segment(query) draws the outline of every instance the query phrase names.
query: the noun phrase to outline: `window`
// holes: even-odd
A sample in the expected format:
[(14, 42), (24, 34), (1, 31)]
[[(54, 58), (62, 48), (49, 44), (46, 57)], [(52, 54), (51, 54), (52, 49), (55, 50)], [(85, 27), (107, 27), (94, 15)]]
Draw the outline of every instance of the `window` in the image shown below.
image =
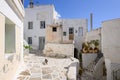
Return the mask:
[(74, 40), (74, 28), (70, 27), (72, 28), (69, 28), (69, 40)]
[(74, 34), (74, 28), (69, 28), (69, 34)]
[(28, 29), (33, 29), (33, 22), (28, 22)]
[(79, 27), (78, 30), (78, 34), (79, 36), (83, 36), (83, 27)]
[(15, 24), (7, 24), (9, 23), (5, 24), (5, 53), (15, 53), (16, 49), (16, 35), (15, 28)]
[(40, 21), (40, 28), (43, 29), (45, 28), (45, 21)]
[(55, 27), (53, 27), (52, 30), (53, 32), (57, 32), (57, 28)]
[(63, 32), (63, 36), (66, 36), (66, 32)]
[(28, 44), (32, 44), (32, 37), (28, 37)]

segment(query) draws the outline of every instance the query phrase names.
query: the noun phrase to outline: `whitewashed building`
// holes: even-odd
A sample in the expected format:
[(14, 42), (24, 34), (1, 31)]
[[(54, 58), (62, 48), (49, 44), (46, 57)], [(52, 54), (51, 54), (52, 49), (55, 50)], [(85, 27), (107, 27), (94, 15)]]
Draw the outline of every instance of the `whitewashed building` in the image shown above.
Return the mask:
[(46, 42), (45, 38), (46, 34), (46, 27), (49, 25), (55, 24), (59, 24), (63, 26), (63, 31), (62, 35), (64, 35), (63, 39), (66, 40), (71, 40), (73, 41), (74, 39), (75, 47), (79, 49), (80, 48), (82, 47), (76, 44), (81, 43), (81, 41), (83, 41), (85, 33), (86, 35), (87, 29), (87, 20), (85, 19), (59, 19), (60, 15), (57, 12), (54, 7), (54, 5), (37, 5), (39, 6), (33, 5), (31, 7), (31, 3), (25, 10), (25, 14), (26, 14), (25, 18), (25, 22), (24, 27), (25, 25), (24, 31), (24, 35), (26, 42), (27, 40), (30, 45), (31, 45), (33, 49), (42, 50), (44, 49), (45, 42)]
[(102, 22), (101, 37), (102, 35), (102, 52), (104, 56), (105, 60), (105, 63), (107, 71), (107, 80), (119, 80), (120, 78), (120, 43), (119, 45), (120, 39), (120, 19), (111, 19), (113, 20), (109, 20)]
[(28, 43), (29, 44), (31, 45), (33, 49), (37, 49), (38, 51), (38, 49), (43, 50), (45, 42), (45, 34), (46, 28), (48, 24), (52, 24), (57, 17), (56, 12), (53, 5), (40, 5), (42, 6), (37, 6), (29, 7), (25, 9), (25, 16), (26, 14), (25, 19), (24, 27), (25, 25), (24, 31), (24, 35), (25, 39)]
[(13, 80), (14, 76), (15, 78), (16, 73), (23, 62), (23, 26), (24, 12), (24, 8), (22, 3), (21, 0), (0, 0), (0, 38), (1, 36), (0, 41), (0, 80)]
[(83, 47), (81, 46), (83, 42), (85, 39), (85, 38), (87, 31), (87, 19), (61, 19), (63, 28), (63, 41), (72, 41), (72, 39), (75, 46), (75, 48), (77, 48), (79, 50)]

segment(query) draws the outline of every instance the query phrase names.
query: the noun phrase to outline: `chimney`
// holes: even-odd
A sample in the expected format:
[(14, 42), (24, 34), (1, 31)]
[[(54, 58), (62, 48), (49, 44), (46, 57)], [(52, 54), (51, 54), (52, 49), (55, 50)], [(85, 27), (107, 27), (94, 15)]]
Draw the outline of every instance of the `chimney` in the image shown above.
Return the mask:
[(92, 32), (93, 28), (93, 15), (94, 14), (90, 13), (90, 29)]
[(30, 8), (33, 8), (34, 2), (33, 4), (33, 0), (30, 0), (29, 4)]

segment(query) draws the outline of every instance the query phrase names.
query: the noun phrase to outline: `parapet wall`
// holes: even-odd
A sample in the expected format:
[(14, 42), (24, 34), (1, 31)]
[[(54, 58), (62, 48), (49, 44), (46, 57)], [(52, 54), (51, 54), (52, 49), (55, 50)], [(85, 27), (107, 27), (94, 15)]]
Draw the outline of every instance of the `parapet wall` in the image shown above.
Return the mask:
[(74, 55), (74, 45), (72, 44), (67, 44), (53, 43), (47, 43), (45, 46), (44, 53), (46, 56), (59, 57), (73, 57)]

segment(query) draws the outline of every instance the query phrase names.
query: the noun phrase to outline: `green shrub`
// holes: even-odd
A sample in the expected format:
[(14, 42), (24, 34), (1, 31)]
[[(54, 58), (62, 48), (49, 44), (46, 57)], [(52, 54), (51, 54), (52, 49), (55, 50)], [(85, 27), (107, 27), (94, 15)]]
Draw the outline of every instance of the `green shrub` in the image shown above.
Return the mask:
[(28, 45), (24, 45), (24, 49), (28, 49), (31, 50), (32, 48), (32, 47)]

